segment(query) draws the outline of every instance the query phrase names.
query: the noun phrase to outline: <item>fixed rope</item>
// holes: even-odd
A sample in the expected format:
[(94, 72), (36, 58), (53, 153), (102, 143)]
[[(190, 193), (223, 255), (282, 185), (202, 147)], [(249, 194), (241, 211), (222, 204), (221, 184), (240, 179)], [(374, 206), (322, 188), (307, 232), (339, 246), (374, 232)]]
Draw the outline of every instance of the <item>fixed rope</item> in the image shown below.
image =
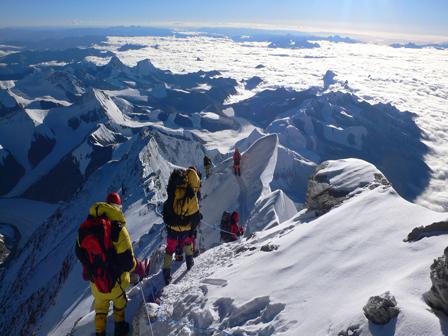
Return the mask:
[(147, 309), (147, 305), (145, 297), (141, 283), (139, 287), (141, 293), (144, 305), (144, 307), (147, 319), (150, 327), (151, 335), (154, 336), (152, 325), (152, 323)]
[(224, 230), (214, 225), (208, 223), (202, 220), (201, 219), (201, 224), (205, 224), (204, 225), (212, 228), (218, 231), (219, 231), (233, 235), (234, 233)]

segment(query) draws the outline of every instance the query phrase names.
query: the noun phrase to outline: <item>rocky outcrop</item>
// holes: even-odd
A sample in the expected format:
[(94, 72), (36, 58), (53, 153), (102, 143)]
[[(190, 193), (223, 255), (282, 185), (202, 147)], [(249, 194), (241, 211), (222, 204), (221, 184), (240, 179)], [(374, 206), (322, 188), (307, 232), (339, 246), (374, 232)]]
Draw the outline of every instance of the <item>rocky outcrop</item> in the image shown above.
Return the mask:
[(430, 290), (424, 294), (424, 298), (427, 304), (434, 309), (441, 310), (447, 314), (448, 314), (448, 263), (447, 258), (448, 252), (448, 248), (444, 250), (444, 255), (434, 260), (434, 261), (430, 268), (430, 275), (432, 286)]
[(387, 292), (377, 296), (370, 297), (367, 303), (363, 308), (364, 313), (368, 320), (376, 324), (382, 325), (387, 324), (390, 320), (394, 318), (398, 315), (400, 311), (397, 306), (397, 302), (394, 296)]
[[(28, 159), (32, 166), (32, 167), (36, 167), (53, 149), (56, 143), (56, 141), (53, 134), (49, 136), (45, 134), (35, 133), (28, 152)], [(52, 131), (49, 132), (54, 133)]]
[(376, 167), (364, 161), (356, 159), (345, 159), (326, 161), (317, 166), (314, 173), (309, 179), (306, 200), (306, 206), (309, 211), (315, 211), (317, 215), (321, 215), (327, 212), (347, 199), (367, 189), (371, 190), (379, 187), (386, 188), (390, 187), (390, 183)]
[(266, 252), (270, 252), (278, 250), (279, 246), (280, 245), (272, 244), (265, 244), (267, 245), (263, 245), (260, 249), (262, 251)]
[(5, 241), (5, 237), (4, 236), (0, 234), (0, 265), (2, 265), (6, 260), (10, 254), (10, 251), (7, 246)]
[(256, 76), (253, 76), (245, 82), (245, 89), (248, 90), (252, 90), (256, 88), (259, 84), (263, 82), (263, 81), (260, 77)]

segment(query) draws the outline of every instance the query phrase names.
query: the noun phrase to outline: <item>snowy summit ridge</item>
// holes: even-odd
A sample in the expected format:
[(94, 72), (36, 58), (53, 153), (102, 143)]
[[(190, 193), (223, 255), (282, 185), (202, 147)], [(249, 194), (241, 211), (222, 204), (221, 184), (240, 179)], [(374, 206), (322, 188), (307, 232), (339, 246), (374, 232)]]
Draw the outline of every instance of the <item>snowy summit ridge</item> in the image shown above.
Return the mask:
[[(189, 71), (160, 70), (160, 54), (170, 60), (180, 56), (172, 51), (184, 42), (171, 35), (157, 39), (162, 48), (138, 39), (132, 44), (115, 36), (96, 48), (44, 51), (18, 50), (0, 58), (0, 112), (0, 251), (9, 251), (0, 258), (0, 330), (7, 335), (85, 335), (94, 332), (93, 298), (73, 249), (79, 227), (92, 203), (104, 200), (105, 195), (113, 191), (121, 194), (126, 222), (136, 257), (151, 259), (151, 274), (137, 286), (130, 286), (126, 319), (132, 324), (132, 335), (150, 334), (146, 308), (157, 316), (151, 325), (154, 335), (274, 335), (441, 336), (446, 334), (445, 319), (431, 311), (421, 296), (431, 287), (429, 272), (432, 260), (442, 254), (445, 238), (436, 236), (408, 244), (402, 240), (416, 227), (447, 219), (444, 215), (412, 203), (434, 183), (431, 139), (419, 116), (380, 99), (367, 99), (364, 91), (340, 74), (340, 69), (316, 76), (324, 80), (305, 87), (273, 85), (268, 75), (277, 62), (263, 64), (248, 51), (269, 53), (269, 58), (285, 59), (291, 54), (309, 63), (330, 47), (364, 51), (364, 46), (344, 42), (336, 47), (328, 39), (313, 43), (278, 39), (262, 46), (259, 41), (243, 41), (240, 46), (257, 60), (251, 68), (233, 65), (248, 76), (241, 78), (225, 66), (206, 66)], [(183, 263), (174, 262), (172, 283), (165, 287), (160, 272), (166, 234), (161, 212), (171, 171), (175, 168), (195, 166), (203, 173), (200, 210), (203, 216), (196, 240), (201, 253), (188, 273)], [(364, 316), (363, 308), (371, 296), (390, 296), (396, 300), (399, 314), (384, 326), (375, 325)], [(223, 212), (238, 211), (245, 235), (233, 243), (221, 242), (220, 223)], [(228, 39), (213, 39), (197, 36), (204, 48), (219, 41), (229, 47), (238, 42)], [(241, 176), (234, 175), (232, 154), (237, 147), (241, 152)], [(210, 177), (206, 179), (203, 164), (204, 154), (214, 162)], [(208, 54), (193, 57), (196, 68)], [(112, 315), (108, 317), (108, 334), (113, 331)], [(141, 57), (152, 53), (159, 54), (150, 60)]]

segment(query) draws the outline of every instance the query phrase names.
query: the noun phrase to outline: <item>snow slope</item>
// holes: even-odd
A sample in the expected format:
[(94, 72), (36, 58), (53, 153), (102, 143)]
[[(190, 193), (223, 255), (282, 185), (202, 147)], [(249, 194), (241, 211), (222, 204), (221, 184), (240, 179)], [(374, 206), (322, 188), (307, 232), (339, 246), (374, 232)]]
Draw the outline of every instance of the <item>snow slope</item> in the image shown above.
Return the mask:
[[(437, 336), (446, 334), (445, 322), (428, 309), (422, 299), (422, 294), (430, 288), (429, 267), (434, 257), (442, 253), (445, 246), (444, 237), (436, 237), (409, 244), (401, 241), (413, 227), (446, 218), (446, 214), (437, 213), (405, 201), (390, 187), (375, 185), (373, 174), (380, 173), (372, 166), (359, 160), (331, 161), (325, 171), (332, 171), (332, 180), (341, 188), (351, 189), (356, 195), (321, 217), (313, 218), (303, 212), (273, 228), (256, 234), (253, 238), (223, 245), (207, 251), (197, 259), (193, 270), (182, 277), (183, 266), (174, 276), (175, 282), (164, 289), (158, 321), (153, 324), (156, 335), (202, 335), (207, 329), (209, 334), (224, 335), (346, 335), (349, 329), (358, 331), (357, 335)], [(382, 327), (369, 324), (361, 309), (370, 296), (381, 294), (389, 290), (397, 299), (401, 312), (397, 319)], [(143, 314), (137, 322), (139, 330), (149, 332)]]
[[(401, 241), (413, 227), (443, 219), (447, 215), (434, 212), (403, 200), (390, 185), (377, 183), (377, 176), (383, 175), (373, 166), (363, 161), (351, 159), (328, 162), (319, 166), (319, 175), (325, 175), (334, 189), (348, 193), (350, 197), (329, 212), (319, 217), (303, 210), (292, 217), (279, 219), (273, 226), (271, 217), (265, 215), (264, 207), (283, 215), (293, 212), (277, 191), (266, 203), (266, 189), (262, 186), (269, 184), (276, 163), (275, 156), (262, 165), (258, 163), (253, 171), (236, 178), (229, 172), (230, 166), (224, 161), (204, 185), (205, 196), (202, 208), (206, 220), (202, 226), (203, 246), (217, 245), (197, 258), (194, 268), (186, 274), (183, 264), (174, 275), (174, 282), (163, 290), (157, 321), (153, 321), (154, 335), (200, 335), (207, 334), (240, 335), (335, 335), (355, 329), (359, 335), (444, 335), (443, 322), (428, 309), (421, 296), (430, 286), (428, 270), (434, 256), (441, 254), (445, 246), (441, 236), (410, 244)], [(244, 223), (250, 226), (253, 220), (266, 229), (246, 239), (233, 243), (218, 245), (215, 237), (210, 231), (213, 219), (219, 217), (223, 206), (233, 206), (235, 197), (249, 200), (256, 196), (258, 201), (250, 206), (255, 209)], [(361, 311), (370, 296), (381, 294), (389, 290), (397, 299), (401, 312), (397, 319), (382, 327), (369, 324)], [(149, 330), (144, 311), (141, 307), (141, 294), (137, 287), (130, 291), (131, 305), (128, 311), (134, 327), (134, 335), (148, 334)], [(249, 164), (256, 162), (276, 147), (276, 137), (270, 136), (261, 139), (243, 154)], [(160, 286), (160, 279), (157, 275), (145, 281), (142, 287), (148, 302)], [(92, 312), (77, 323), (75, 336), (93, 328)], [(258, 191), (257, 196), (239, 187), (233, 179), (240, 179), (253, 184)], [(260, 182), (256, 182), (251, 176), (260, 176)]]

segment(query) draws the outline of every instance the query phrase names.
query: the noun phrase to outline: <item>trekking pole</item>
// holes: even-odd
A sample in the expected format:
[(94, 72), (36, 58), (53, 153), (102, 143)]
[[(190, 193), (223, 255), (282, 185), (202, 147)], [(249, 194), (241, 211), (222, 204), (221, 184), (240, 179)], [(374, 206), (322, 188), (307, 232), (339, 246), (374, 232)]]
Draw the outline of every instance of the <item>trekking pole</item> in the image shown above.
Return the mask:
[(147, 305), (143, 290), (142, 285), (142, 283), (139, 287), (140, 291), (142, 295), (144, 306), (145, 312), (149, 323), (151, 334), (153, 336), (154, 336), (152, 327), (152, 323), (147, 309)]

